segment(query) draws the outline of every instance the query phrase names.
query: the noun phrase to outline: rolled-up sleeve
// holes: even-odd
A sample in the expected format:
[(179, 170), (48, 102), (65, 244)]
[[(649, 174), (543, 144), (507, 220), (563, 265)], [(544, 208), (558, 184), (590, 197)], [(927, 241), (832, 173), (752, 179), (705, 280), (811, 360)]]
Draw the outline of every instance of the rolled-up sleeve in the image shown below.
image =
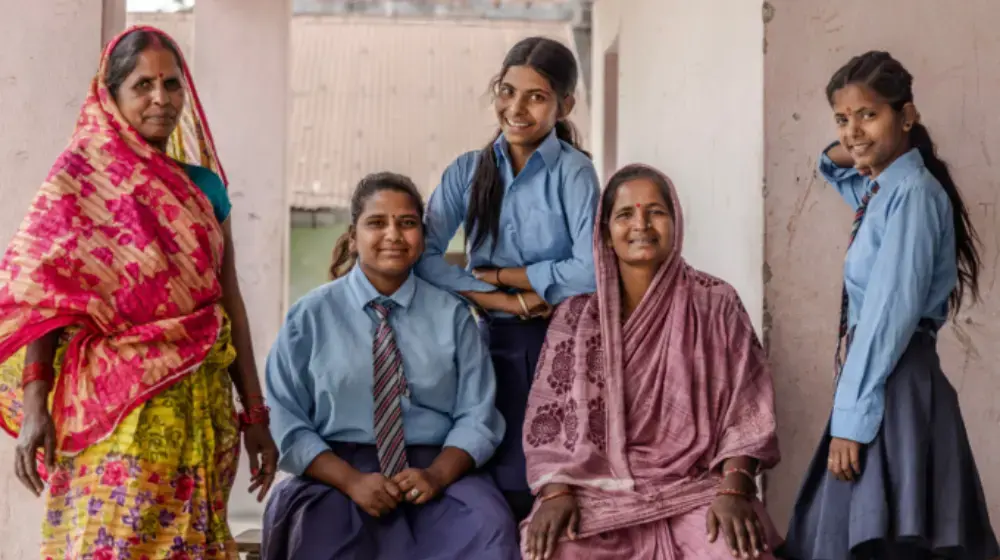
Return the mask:
[(302, 336), (298, 319), (293, 308), (267, 358), (265, 374), (265, 393), (270, 412), (270, 430), (280, 453), (279, 468), (294, 475), (302, 475), (317, 456), (330, 449), (322, 437), (317, 433), (310, 415), (314, 407), (314, 393), (312, 377), (308, 374), (308, 363), (311, 350), (307, 337)]
[(555, 305), (572, 296), (596, 292), (596, 281), (593, 260), (593, 243), (594, 223), (599, 193), (599, 185), (595, 169), (592, 165), (581, 166), (567, 181), (564, 186), (564, 207), (572, 245), (570, 258), (562, 260), (542, 261), (529, 265), (526, 270), (529, 282), (536, 293), (550, 305)]
[(445, 259), (445, 255), (452, 239), (464, 221), (466, 211), (465, 192), (475, 161), (475, 154), (466, 154), (456, 160), (443, 173), (441, 183), (430, 197), (425, 214), (425, 250), (415, 269), (418, 276), (439, 288), (453, 292), (491, 292), (497, 290), (494, 286), (476, 279), (470, 272), (461, 267), (448, 263)]
[(456, 361), (458, 376), (458, 385), (454, 408), (452, 414), (454, 424), (443, 445), (464, 450), (473, 458), (478, 468), (492, 457), (505, 432), (505, 422), (495, 406), (496, 382), (491, 359), (487, 348), (470, 313), (462, 307), (457, 318), (456, 333)]

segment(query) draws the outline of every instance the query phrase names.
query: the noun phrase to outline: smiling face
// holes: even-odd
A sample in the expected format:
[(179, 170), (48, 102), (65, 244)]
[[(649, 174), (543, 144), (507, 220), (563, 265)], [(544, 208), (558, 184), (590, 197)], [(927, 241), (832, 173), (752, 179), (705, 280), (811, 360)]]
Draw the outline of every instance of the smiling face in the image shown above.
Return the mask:
[(185, 102), (185, 92), (181, 69), (174, 53), (161, 45), (148, 47), (138, 54), (134, 70), (126, 77), (117, 91), (115, 99), (122, 116), (149, 143), (161, 149), (165, 149), (166, 143), (176, 127)]
[(609, 215), (605, 234), (619, 260), (620, 264), (635, 268), (657, 268), (669, 258), (673, 249), (673, 234), (674, 222), (669, 202), (666, 198), (662, 188), (649, 178), (640, 177), (621, 184), (618, 188), (612, 208)]
[(879, 174), (898, 157), (909, 150), (908, 132), (916, 120), (916, 110), (912, 103), (907, 103), (900, 112), (896, 110), (866, 85), (859, 84), (849, 84), (833, 93), (832, 104), (840, 141), (850, 154), (858, 168), (869, 168), (873, 177)]
[(352, 229), (350, 244), (350, 250), (358, 255), (359, 262), (368, 279), (377, 286), (400, 284), (407, 278), (413, 266), (422, 254), (424, 246), (423, 228), (419, 209), (410, 194), (384, 187), (367, 198), (361, 213)]
[(537, 71), (529, 66), (513, 66), (508, 69), (497, 87), (494, 105), (500, 127), (505, 138), (510, 145), (525, 148), (533, 148), (539, 145), (554, 127), (558, 119), (567, 115), (572, 106), (572, 98), (564, 99), (562, 107), (558, 96), (547, 79)]

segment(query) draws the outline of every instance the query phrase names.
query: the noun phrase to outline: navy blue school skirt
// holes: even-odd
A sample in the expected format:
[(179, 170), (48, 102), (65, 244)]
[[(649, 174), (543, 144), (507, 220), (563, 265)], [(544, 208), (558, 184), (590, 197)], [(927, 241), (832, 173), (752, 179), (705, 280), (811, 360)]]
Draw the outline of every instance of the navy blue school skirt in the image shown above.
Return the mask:
[(486, 322), (489, 346), (495, 371), (497, 388), (496, 405), (506, 421), (506, 431), (503, 439), (487, 466), (499, 488), (506, 493), (517, 492), (529, 493), (522, 439), (522, 435), (528, 397), (548, 325), (548, 319), (490, 318)]
[(956, 391), (941, 370), (934, 335), (918, 331), (887, 381), (884, 419), (875, 440), (863, 448), (861, 477), (854, 482), (836, 480), (826, 467), (831, 438), (828, 426), (809, 468), (795, 506), (786, 541), (779, 557), (797, 560), (919, 560), (935, 558), (986, 560), (1000, 556), (1000, 549), (990, 523), (980, 479), (963, 422)]
[[(437, 559), (520, 560), (515, 522), (505, 501), (488, 475), (479, 471), (472, 471), (445, 489), (440, 496), (423, 505), (402, 504), (388, 515), (378, 518), (371, 517), (339, 490), (305, 476), (289, 478), (279, 483), (272, 492), (265, 510), (262, 540), (262, 559), (267, 560), (408, 560)], [(339, 457), (363, 473), (379, 472), (379, 463), (375, 446), (334, 442), (332, 449)], [(416, 468), (428, 468), (440, 452), (440, 446), (407, 446), (409, 464)]]

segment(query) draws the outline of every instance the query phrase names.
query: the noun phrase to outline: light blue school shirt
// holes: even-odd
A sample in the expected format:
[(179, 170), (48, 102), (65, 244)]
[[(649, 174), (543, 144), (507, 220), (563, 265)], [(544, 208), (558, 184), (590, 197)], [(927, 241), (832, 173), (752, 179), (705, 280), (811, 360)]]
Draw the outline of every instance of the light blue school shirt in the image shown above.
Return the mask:
[(470, 152), (461, 156), (446, 169), (440, 185), (431, 196), (426, 211), (426, 251), (415, 269), (419, 276), (439, 287), (454, 292), (491, 292), (497, 288), (476, 279), (469, 270), (476, 267), (527, 268), (527, 275), (533, 290), (549, 304), (554, 305), (572, 296), (594, 292), (596, 288), (592, 243), (594, 223), (600, 187), (593, 164), (585, 154), (559, 139), (553, 130), (529, 158), (521, 172), (515, 176), (512, 168), (508, 143), (502, 134), (493, 145), (504, 189), (498, 241), (494, 252), (492, 237), (475, 250), (471, 249), (471, 231), (467, 236), (468, 269), (447, 263), (444, 258), (447, 247), (466, 217), (472, 180), (478, 160), (478, 152)]
[[(875, 438), (883, 419), (886, 382), (908, 345), (921, 319), (932, 319), (938, 328), (947, 320), (948, 299), (957, 282), (957, 268), (953, 211), (949, 197), (939, 182), (926, 168), (919, 150), (913, 149), (893, 161), (876, 179), (880, 191), (871, 198), (865, 217), (845, 260), (844, 275), (849, 302), (848, 325), (856, 328), (836, 391), (831, 426), (831, 436), (867, 444)], [(872, 181), (853, 168), (838, 168), (824, 152), (819, 161), (819, 171), (856, 211), (865, 192), (871, 191)]]
[(372, 301), (395, 303), (389, 319), (404, 365), (404, 376), (411, 395), (402, 397), (402, 412), (406, 445), (450, 446), (465, 450), (479, 466), (491, 458), (505, 431), (504, 420), (494, 406), (495, 380), (490, 356), (467, 306), (458, 298), (411, 275), (392, 297), (380, 296), (358, 265), (344, 277), (315, 289), (298, 301), (291, 309), (267, 360), (265, 382), (266, 399), (271, 409), (271, 431), (280, 452), (279, 467), (300, 476), (318, 455), (328, 450), (332, 441), (375, 445), (373, 422), (373, 338), (379, 319), (367, 305)]

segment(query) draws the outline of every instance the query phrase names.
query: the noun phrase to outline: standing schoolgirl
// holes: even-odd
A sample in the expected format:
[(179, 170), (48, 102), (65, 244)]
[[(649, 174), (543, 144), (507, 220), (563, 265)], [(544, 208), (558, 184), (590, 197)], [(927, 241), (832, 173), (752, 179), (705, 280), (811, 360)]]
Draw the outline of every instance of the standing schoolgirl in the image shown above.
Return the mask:
[[(592, 162), (579, 148), (572, 126), (567, 119), (573, 109), (578, 70), (572, 51), (557, 41), (536, 36), (519, 41), (507, 54), (491, 88), (500, 131), (484, 149), (462, 155), (445, 170), (440, 186), (430, 198), (427, 215), (427, 252), (417, 267), (418, 276), (440, 287), (463, 295), (487, 312), (490, 346), (497, 378), (497, 405), (507, 422), (507, 433), (489, 468), (519, 520), (530, 511), (532, 500), (527, 484), (522, 443), (522, 428), (528, 394), (547, 327), (549, 309), (571, 296), (596, 290), (591, 247), (599, 184)], [(444, 258), (446, 248), (460, 226), (466, 231), (468, 270), (448, 264)]]
[(945, 165), (940, 159), (913, 102), (912, 76), (886, 52), (869, 52), (853, 59), (833, 76), (826, 90), (839, 130), (839, 141), (821, 156), (819, 170), (857, 212), (845, 264), (840, 334), (847, 352), (843, 361), (838, 343), (835, 398), (831, 419), (808, 472), (796, 504), (784, 551), (787, 558), (836, 560), (960, 558), (966, 560), (990, 559), (1000, 554), (988, 517), (984, 496), (959, 407), (956, 392), (940, 369), (935, 337), (951, 311), (956, 313), (966, 293), (977, 297), (980, 263), (975, 234), (965, 204)]
[(502, 496), (488, 475), (473, 470), (491, 457), (504, 432), (504, 421), (494, 405), (495, 381), (489, 354), (467, 305), (462, 300), (415, 277), (411, 269), (423, 251), (423, 205), (416, 187), (406, 177), (380, 172), (362, 180), (351, 199), (351, 228), (337, 245), (332, 271), (340, 278), (309, 293), (292, 307), (267, 360), (266, 389), (271, 412), (271, 429), (280, 452), (279, 468), (296, 476), (282, 482), (273, 492), (265, 513), (262, 556), (269, 560), (309, 560), (319, 558), (389, 560), (444, 558), (519, 559), (514, 523)]

